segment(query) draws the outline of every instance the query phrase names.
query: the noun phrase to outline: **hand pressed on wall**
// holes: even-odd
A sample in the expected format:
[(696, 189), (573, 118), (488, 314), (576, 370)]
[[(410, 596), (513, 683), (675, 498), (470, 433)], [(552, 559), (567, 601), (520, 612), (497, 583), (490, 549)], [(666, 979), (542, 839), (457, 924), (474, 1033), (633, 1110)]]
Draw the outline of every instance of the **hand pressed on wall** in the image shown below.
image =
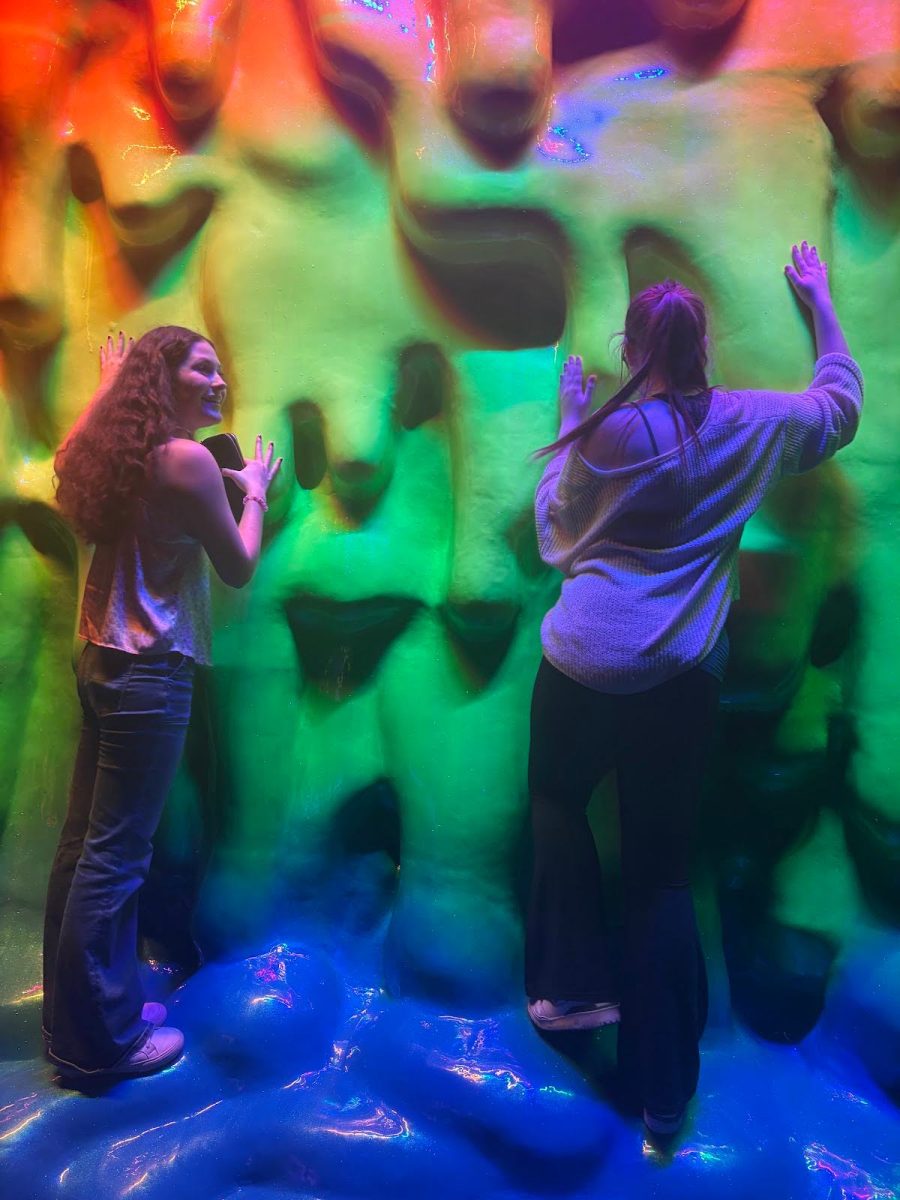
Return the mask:
[(792, 263), (785, 266), (785, 273), (797, 295), (805, 305), (812, 308), (830, 300), (830, 293), (827, 263), (820, 259), (817, 247), (804, 241), (799, 245), (792, 246)]
[(570, 355), (561, 372), (559, 391), (560, 429), (561, 435), (569, 432), (580, 424), (590, 414), (597, 377), (592, 374), (584, 379), (582, 357)]
[(120, 329), (117, 339), (109, 334), (105, 343), (101, 343), (99, 351), (99, 361), (100, 377), (98, 389), (104, 391), (108, 389), (116, 378), (123, 364), (134, 345), (134, 339), (126, 336)]

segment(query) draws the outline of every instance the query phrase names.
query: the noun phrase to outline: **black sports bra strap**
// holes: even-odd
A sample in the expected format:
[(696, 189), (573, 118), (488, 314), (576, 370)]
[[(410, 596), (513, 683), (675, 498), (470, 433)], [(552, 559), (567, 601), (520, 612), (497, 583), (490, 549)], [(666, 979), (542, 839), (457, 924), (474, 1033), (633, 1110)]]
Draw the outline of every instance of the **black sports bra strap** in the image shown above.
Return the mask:
[(634, 408), (640, 416), (645, 426), (653, 451), (655, 457), (660, 456), (660, 450), (651, 425), (647, 416), (639, 404), (633, 401), (625, 401), (629, 406)]

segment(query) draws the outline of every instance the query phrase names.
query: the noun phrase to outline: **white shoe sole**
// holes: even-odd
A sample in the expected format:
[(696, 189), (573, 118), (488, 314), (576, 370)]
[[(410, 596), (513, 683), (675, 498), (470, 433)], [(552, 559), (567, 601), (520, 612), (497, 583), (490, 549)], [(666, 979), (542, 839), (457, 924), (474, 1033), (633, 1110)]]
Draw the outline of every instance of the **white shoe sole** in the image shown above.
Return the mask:
[[(180, 1032), (164, 1028), (160, 1031), (154, 1030), (143, 1044), (126, 1059), (112, 1067), (89, 1070), (81, 1070), (73, 1065), (54, 1060), (61, 1076), (69, 1082), (96, 1079), (128, 1078), (155, 1074), (175, 1064), (182, 1057), (184, 1050), (184, 1040)], [(159, 1051), (154, 1039), (157, 1031), (167, 1035), (171, 1032), (178, 1032), (178, 1039), (165, 1038), (171, 1045), (164, 1051)]]
[(593, 1029), (620, 1022), (620, 1007), (616, 1004), (608, 1004), (598, 1008), (586, 1009), (548, 1017), (536, 1012), (534, 1004), (529, 1003), (528, 1008), (529, 1017), (537, 1028), (547, 1031), (578, 1030)]

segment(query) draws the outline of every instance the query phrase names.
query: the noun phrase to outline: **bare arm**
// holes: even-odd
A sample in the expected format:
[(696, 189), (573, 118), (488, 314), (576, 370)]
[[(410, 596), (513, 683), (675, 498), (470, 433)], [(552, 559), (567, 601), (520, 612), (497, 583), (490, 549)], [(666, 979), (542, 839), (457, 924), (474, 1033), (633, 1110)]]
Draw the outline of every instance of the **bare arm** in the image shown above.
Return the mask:
[(829, 295), (827, 302), (821, 301), (813, 310), (813, 318), (817, 355), (820, 358), (829, 353), (840, 353), (850, 355), (850, 350), (845, 336), (832, 302)]
[(810, 389), (790, 399), (790, 412), (782, 466), (785, 473), (792, 474), (807, 470), (828, 458), (852, 440), (858, 426), (863, 400), (863, 386), (861, 372), (855, 362), (825, 357), (831, 355), (850, 356), (849, 346), (834, 308), (830, 292), (827, 263), (820, 259), (817, 248), (805, 241), (792, 247), (792, 263), (785, 267), (785, 272), (797, 296), (811, 311), (819, 367)]
[(835, 310), (830, 292), (827, 263), (820, 260), (817, 248), (804, 241), (799, 245), (792, 246), (792, 263), (785, 267), (785, 272), (799, 300), (810, 309), (813, 322), (817, 359), (829, 353), (851, 354), (850, 349)]
[(221, 471), (210, 453), (204, 446), (186, 439), (173, 439), (158, 454), (156, 476), (161, 485), (173, 491), (183, 503), (185, 526), (201, 542), (216, 572), (225, 584), (236, 588), (243, 587), (252, 577), (258, 562), (261, 544), (265, 498), (268, 487), (280, 467), (281, 460), (272, 463), (273, 448), (270, 442), (267, 453), (263, 454), (262, 439), (257, 437), (255, 458), (248, 461), (243, 471), (227, 471), (248, 496), (240, 522), (236, 524), (227, 500)]

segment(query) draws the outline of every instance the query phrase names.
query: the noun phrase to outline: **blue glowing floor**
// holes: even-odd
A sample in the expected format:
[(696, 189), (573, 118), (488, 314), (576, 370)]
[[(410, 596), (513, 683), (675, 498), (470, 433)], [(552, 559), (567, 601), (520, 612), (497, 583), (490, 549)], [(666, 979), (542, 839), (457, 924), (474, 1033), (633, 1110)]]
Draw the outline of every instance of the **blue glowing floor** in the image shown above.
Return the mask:
[(551, 1046), (532, 1029), (521, 1009), (470, 1020), (344, 984), (325, 957), (279, 947), (243, 963), (207, 966), (171, 999), (170, 1021), (186, 1031), (188, 1050), (181, 1063), (159, 1076), (122, 1082), (88, 1095), (61, 1089), (42, 1059), (0, 1065), (0, 1194), (6, 1200), (124, 1200), (342, 1200), (348, 1198), (499, 1200), (534, 1196), (597, 1200), (752, 1200), (899, 1200), (900, 1112), (847, 1063), (823, 1065), (827, 1053), (811, 1038), (800, 1048), (774, 1047), (737, 1032), (711, 1034), (705, 1043), (700, 1093), (683, 1134), (666, 1154), (644, 1142), (638, 1119), (615, 1111), (605, 1090), (615, 1034), (558, 1035)]

